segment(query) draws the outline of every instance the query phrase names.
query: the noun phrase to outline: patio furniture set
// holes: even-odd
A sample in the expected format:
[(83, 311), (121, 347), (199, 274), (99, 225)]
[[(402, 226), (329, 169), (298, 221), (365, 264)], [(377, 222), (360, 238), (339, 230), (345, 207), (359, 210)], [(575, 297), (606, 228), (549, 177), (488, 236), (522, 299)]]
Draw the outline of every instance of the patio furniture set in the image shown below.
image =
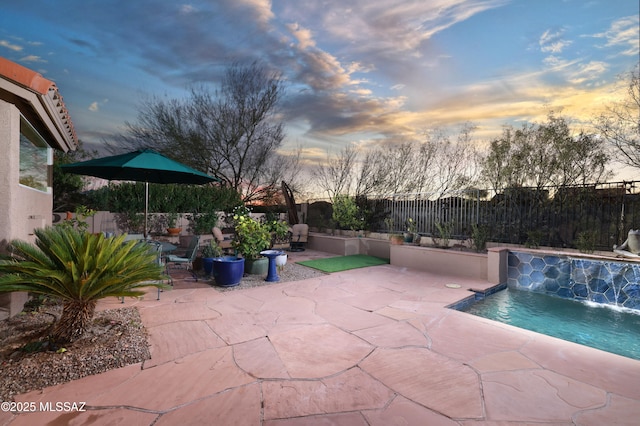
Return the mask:
[[(169, 285), (173, 285), (173, 279), (170, 272), (171, 267), (185, 267), (197, 282), (199, 277), (193, 266), (200, 249), (201, 235), (191, 235), (183, 251), (180, 247), (167, 241), (153, 240), (141, 234), (129, 234), (125, 240), (139, 240), (150, 245), (151, 250), (155, 251), (158, 264), (163, 265), (168, 279)], [(278, 281), (277, 266), (281, 266), (282, 258), (285, 254), (285, 250), (297, 252), (304, 251), (308, 236), (308, 224), (296, 224), (289, 229), (290, 237), (288, 247), (284, 247), (261, 251), (260, 254), (268, 259), (268, 264), (266, 281)], [(224, 234), (220, 228), (214, 227), (212, 231), (213, 240), (224, 256), (215, 258), (221, 262), (233, 260), (238, 260), (233, 244), (233, 234)], [(214, 274), (217, 284), (225, 286), (237, 285), (236, 279), (229, 280), (223, 277), (218, 277)], [(158, 288), (158, 301), (162, 290)], [(244, 266), (240, 272), (240, 279), (244, 271)]]

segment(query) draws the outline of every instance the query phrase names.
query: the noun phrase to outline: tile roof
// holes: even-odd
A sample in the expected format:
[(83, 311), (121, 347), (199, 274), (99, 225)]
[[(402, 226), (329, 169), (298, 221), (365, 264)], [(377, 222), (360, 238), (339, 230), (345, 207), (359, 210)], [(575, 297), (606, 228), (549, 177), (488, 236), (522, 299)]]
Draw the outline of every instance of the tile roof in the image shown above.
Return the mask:
[(4, 58), (0, 57), (0, 99), (4, 100), (15, 105), (30, 123), (36, 128), (52, 147), (66, 151), (70, 149), (75, 149), (78, 143), (74, 127), (67, 109), (55, 83), (36, 72)]

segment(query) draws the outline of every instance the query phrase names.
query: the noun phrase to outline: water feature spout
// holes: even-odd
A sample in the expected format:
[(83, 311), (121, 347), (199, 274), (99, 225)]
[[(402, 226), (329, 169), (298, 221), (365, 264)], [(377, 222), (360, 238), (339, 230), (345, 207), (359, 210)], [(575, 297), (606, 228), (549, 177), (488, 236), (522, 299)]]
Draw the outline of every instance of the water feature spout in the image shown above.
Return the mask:
[(520, 289), (548, 294), (566, 298), (581, 300), (633, 309), (640, 309), (640, 263), (577, 257), (554, 254), (510, 252), (508, 279), (508, 286)]

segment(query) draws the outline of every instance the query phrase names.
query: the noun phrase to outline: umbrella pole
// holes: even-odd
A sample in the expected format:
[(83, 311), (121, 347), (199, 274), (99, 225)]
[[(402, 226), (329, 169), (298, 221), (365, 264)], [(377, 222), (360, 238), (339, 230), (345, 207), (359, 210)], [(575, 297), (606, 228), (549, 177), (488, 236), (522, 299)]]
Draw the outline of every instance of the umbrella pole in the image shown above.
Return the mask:
[(145, 202), (144, 223), (144, 231), (143, 233), (145, 241), (147, 238), (147, 233), (148, 225), (147, 227), (148, 210), (149, 190), (149, 184), (147, 180), (145, 183)]

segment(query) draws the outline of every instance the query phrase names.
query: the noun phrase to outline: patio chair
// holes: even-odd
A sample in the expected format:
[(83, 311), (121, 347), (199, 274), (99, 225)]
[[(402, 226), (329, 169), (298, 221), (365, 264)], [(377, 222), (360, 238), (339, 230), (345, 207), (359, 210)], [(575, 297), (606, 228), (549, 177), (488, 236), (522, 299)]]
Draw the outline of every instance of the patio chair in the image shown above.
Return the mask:
[(289, 251), (296, 252), (304, 251), (306, 243), (307, 243), (309, 228), (307, 224), (296, 224), (291, 227), (290, 233), (291, 231), (290, 246)]
[[(147, 242), (150, 246), (151, 251), (155, 252), (156, 254), (156, 263), (161, 266), (164, 266), (163, 257), (162, 252), (163, 254), (163, 247), (161, 243), (156, 241), (147, 241)], [(157, 300), (160, 300), (160, 294), (162, 290), (159, 286), (156, 291), (158, 291)]]
[[(144, 243), (149, 245), (149, 250), (157, 255), (155, 261), (158, 265), (164, 266), (162, 254), (162, 245), (160, 242), (154, 241), (149, 240)], [(160, 300), (160, 294), (162, 290), (159, 286), (157, 289), (158, 294), (157, 295), (157, 300)], [(121, 297), (121, 303), (125, 303), (125, 297)], [(171, 283), (171, 278), (170, 281)]]
[(212, 227), (212, 233), (215, 240), (218, 245), (222, 250), (225, 253), (232, 251), (232, 238), (224, 236), (221, 229), (217, 227)]
[(197, 255), (199, 245), (200, 235), (194, 235), (191, 240), (187, 249), (183, 257), (175, 255), (169, 255), (165, 257), (167, 276), (169, 274), (171, 285), (173, 281), (170, 275), (169, 270), (169, 264), (180, 265), (185, 265), (187, 269), (191, 274), (196, 281), (198, 281), (198, 277), (193, 268), (193, 262)]

